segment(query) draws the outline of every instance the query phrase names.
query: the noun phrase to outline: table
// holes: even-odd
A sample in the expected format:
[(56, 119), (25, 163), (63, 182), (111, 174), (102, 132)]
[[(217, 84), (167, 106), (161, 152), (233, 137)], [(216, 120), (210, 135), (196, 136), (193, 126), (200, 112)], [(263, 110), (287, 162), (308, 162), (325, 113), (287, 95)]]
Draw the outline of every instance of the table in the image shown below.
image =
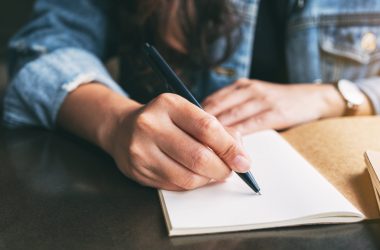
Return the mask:
[(0, 127), (0, 249), (198, 249), (346, 249), (380, 249), (380, 220), (368, 221), (355, 224), (299, 227), (197, 236), (176, 237), (172, 238), (168, 237), (156, 190), (141, 186), (129, 180), (118, 171), (112, 159), (99, 149), (82, 140), (61, 132), (51, 132), (34, 128), (12, 130)]

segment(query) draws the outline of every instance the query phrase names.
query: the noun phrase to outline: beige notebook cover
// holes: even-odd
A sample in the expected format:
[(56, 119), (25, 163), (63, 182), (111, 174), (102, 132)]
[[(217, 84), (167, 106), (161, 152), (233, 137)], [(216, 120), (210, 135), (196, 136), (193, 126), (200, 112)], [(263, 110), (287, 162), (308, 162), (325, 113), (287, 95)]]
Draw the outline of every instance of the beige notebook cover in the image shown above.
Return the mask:
[(244, 138), (245, 147), (253, 159), (252, 171), (262, 189), (263, 196), (254, 195), (236, 175), (232, 175), (225, 183), (211, 185), (193, 191), (183, 192), (172, 192), (160, 190), (159, 194), (167, 225), (170, 235), (183, 235), (212, 233), (322, 223), (343, 223), (354, 222), (370, 218), (378, 218), (379, 214), (373, 189), (370, 184), (369, 175), (365, 168), (363, 153), (367, 148), (380, 148), (380, 139), (372, 140), (373, 136), (380, 138), (380, 130), (378, 134), (366, 135), (368, 131), (375, 127), (380, 128), (380, 120), (372, 118), (363, 118), (359, 120), (351, 119), (330, 120), (306, 125), (285, 132), (282, 137), (274, 131), (264, 131), (250, 135)]
[(287, 141), (306, 159), (341, 193), (369, 219), (379, 218), (380, 214), (377, 205), (376, 197), (371, 184), (371, 180), (367, 169), (364, 157), (364, 152), (369, 149), (380, 151), (380, 116), (373, 117), (345, 118), (325, 120), (304, 125), (288, 130), (282, 134)]

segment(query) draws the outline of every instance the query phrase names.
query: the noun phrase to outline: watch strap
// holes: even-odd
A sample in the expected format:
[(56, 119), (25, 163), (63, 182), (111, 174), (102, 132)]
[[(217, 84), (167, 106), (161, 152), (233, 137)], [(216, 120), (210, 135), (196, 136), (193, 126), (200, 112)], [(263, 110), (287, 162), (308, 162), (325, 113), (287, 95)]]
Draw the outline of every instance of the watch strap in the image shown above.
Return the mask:
[(341, 91), (338, 84), (340, 80), (337, 81), (333, 83), (333, 84), (336, 89), (344, 101), (345, 103), (345, 109), (343, 113), (343, 116), (354, 116), (358, 111), (359, 107), (360, 106), (352, 103), (348, 100), (346, 98)]

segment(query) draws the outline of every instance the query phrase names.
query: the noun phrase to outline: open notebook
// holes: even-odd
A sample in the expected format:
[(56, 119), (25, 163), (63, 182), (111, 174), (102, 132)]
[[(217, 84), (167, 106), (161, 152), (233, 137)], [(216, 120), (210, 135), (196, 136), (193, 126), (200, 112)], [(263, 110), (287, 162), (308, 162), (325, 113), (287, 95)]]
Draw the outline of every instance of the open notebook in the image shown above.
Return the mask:
[(344, 223), (362, 221), (366, 216), (352, 204), (290, 145), (281, 135), (274, 131), (270, 130), (260, 132), (244, 137), (244, 146), (252, 159), (252, 172), (261, 187), (262, 196), (254, 194), (235, 173), (224, 183), (213, 184), (196, 190), (185, 192), (175, 192), (159, 190), (160, 199), (170, 236), (236, 231), (321, 223)]

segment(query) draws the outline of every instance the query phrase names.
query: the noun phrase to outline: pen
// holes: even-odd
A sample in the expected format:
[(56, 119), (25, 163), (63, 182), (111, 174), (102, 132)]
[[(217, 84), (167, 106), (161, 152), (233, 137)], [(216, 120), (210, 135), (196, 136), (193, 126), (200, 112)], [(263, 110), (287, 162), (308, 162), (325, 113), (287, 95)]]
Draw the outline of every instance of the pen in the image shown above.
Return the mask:
[[(168, 64), (160, 54), (153, 46), (148, 43), (146, 43), (143, 50), (146, 57), (150, 65), (165, 81), (177, 94), (183, 97), (195, 105), (202, 109), (203, 109), (199, 102), (195, 98), (174, 71)], [(237, 173), (240, 178), (256, 193), (260, 194), (260, 188), (257, 183), (250, 171), (243, 173)]]

